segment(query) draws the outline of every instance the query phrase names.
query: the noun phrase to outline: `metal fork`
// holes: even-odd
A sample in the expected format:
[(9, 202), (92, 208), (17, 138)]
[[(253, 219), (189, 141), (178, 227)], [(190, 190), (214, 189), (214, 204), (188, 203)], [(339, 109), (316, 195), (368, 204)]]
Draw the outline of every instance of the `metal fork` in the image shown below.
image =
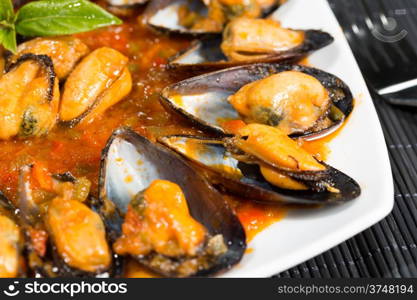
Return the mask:
[[(378, 94), (387, 101), (393, 104), (417, 107), (417, 0), (329, 0), (334, 10), (341, 12), (339, 21), (344, 29), (347, 38), (369, 86)], [(362, 13), (355, 14), (358, 10)], [(407, 11), (403, 7), (408, 7)]]

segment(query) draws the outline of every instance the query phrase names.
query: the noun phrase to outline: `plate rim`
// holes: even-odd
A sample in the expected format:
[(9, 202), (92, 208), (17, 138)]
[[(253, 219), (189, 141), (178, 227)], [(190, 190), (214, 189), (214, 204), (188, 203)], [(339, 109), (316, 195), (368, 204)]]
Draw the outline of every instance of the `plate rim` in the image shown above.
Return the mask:
[[(285, 263), (280, 256), (266, 264), (263, 264), (258, 267), (243, 271), (239, 271), (239, 264), (219, 277), (270, 277), (295, 266), (319, 255), (340, 244), (374, 225), (386, 217), (392, 211), (394, 204), (394, 186), (391, 165), (385, 139), (375, 106), (365, 80), (346, 38), (343, 33), (338, 21), (331, 8), (329, 3), (325, 0), (315, 0), (315, 4), (322, 6), (322, 8), (328, 10), (328, 18), (331, 18), (334, 23), (338, 25), (341, 32), (337, 37), (345, 50), (348, 56), (349, 61), (355, 62), (350, 67), (355, 73), (360, 75), (359, 81), (363, 92), (362, 98), (369, 101), (369, 105), (376, 117), (376, 124), (373, 125), (378, 132), (376, 139), (382, 139), (379, 142), (385, 145), (384, 149), (379, 149), (380, 155), (383, 159), (379, 160), (378, 162), (383, 170), (389, 171), (388, 175), (382, 177), (384, 180), (379, 183), (383, 190), (384, 195), (388, 195), (385, 200), (380, 203), (372, 213), (365, 214), (355, 219), (347, 226), (340, 227), (337, 230), (331, 231), (324, 237), (316, 240), (303, 249), (288, 254), (285, 258)], [(236, 268), (236, 273), (231, 271)], [(303, 1), (301, 0), (290, 0), (293, 1)], [(247, 247), (250, 248), (250, 242)], [(229, 271), (233, 273), (228, 275)], [(313, 62), (312, 67), (315, 67)], [(277, 222), (279, 224), (282, 220)]]

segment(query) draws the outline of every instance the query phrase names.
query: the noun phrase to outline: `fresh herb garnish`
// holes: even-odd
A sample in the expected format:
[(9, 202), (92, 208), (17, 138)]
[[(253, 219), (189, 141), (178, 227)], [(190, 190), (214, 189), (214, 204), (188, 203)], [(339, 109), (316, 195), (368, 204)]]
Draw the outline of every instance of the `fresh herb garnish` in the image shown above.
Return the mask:
[(0, 0), (0, 43), (7, 49), (12, 51), (16, 51), (16, 37), (14, 21), (15, 21), (15, 16), (11, 0)]
[(51, 36), (73, 34), (93, 30), (105, 26), (121, 24), (122, 21), (97, 5), (87, 0), (43, 0), (31, 2), (21, 7), (15, 15), (11, 0), (0, 0), (0, 43), (7, 49), (13, 52), (16, 52), (16, 33), (26, 36)]

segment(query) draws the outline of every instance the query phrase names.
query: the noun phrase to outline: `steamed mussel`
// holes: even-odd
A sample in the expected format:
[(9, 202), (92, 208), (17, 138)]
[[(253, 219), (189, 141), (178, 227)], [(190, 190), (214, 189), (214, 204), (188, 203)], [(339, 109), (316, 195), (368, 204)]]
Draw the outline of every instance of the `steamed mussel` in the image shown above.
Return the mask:
[[(110, 107), (123, 99), (132, 90), (132, 81), (130, 72), (127, 67), (128, 58), (112, 48), (102, 47), (90, 52), (87, 46), (78, 39), (73, 37), (56, 37), (52, 38), (36, 38), (19, 45), (17, 54), (10, 56), (5, 65), (5, 73), (0, 79), (0, 139), (5, 140), (15, 137), (24, 138), (46, 135), (57, 123), (72, 126), (84, 124), (88, 124)], [(65, 81), (61, 93), (59, 85), (60, 80)]]
[(6, 197), (0, 192), (0, 265), (0, 278), (11, 277), (20, 277), (24, 276), (24, 257), (23, 259), (24, 242), (23, 235), (13, 207)]
[(60, 94), (58, 82), (56, 78), (52, 61), (47, 55), (37, 55), (29, 53), (25, 53), (18, 58), (15, 62), (6, 67), (6, 72), (0, 79), (0, 139), (8, 139), (15, 136), (25, 137), (38, 136), (45, 134), (55, 125), (57, 120), (56, 115), (58, 111), (59, 105)]
[(158, 30), (166, 31), (176, 33), (196, 35), (216, 35), (221, 33), (226, 23), (238, 17), (257, 18), (265, 16), (274, 10), (278, 5), (278, 1), (274, 0), (152, 0), (145, 13), (147, 16), (147, 24)]
[(164, 89), (161, 95), (161, 103), (169, 109), (183, 116), (201, 128), (215, 133), (222, 136), (234, 133), (234, 123), (258, 123), (276, 127), (292, 137), (301, 136), (307, 139), (316, 139), (332, 132), (337, 129), (350, 114), (353, 107), (353, 99), (349, 87), (341, 80), (333, 75), (317, 69), (296, 65), (266, 64), (256, 64), (232, 68), (191, 78), (172, 85)]
[(318, 160), (306, 151), (279, 129), (265, 125), (251, 124), (238, 129), (235, 136), (221, 139), (187, 136), (168, 136), (160, 138), (160, 142), (181, 154), (204, 169), (209, 179), (213, 184), (238, 195), (261, 203), (312, 204), (328, 204), (348, 201), (354, 199), (360, 195), (360, 187), (353, 179), (328, 165)]
[(47, 55), (52, 61), (56, 75), (59, 80), (64, 80), (82, 58), (89, 52), (89, 48), (82, 41), (77, 38), (69, 36), (64, 36), (62, 37), (49, 37), (35, 38), (19, 45), (15, 54), (9, 58), (8, 63), (15, 63), (19, 58), (21, 56), (29, 53), (37, 55)]
[(73, 126), (81, 122), (85, 123), (89, 123), (98, 115), (102, 113), (111, 106), (120, 101), (129, 94), (132, 88), (132, 81), (130, 72), (127, 67), (128, 58), (116, 50), (107, 47), (103, 47), (95, 50), (86, 56), (72, 71), (69, 75), (65, 83), (61, 101), (61, 107), (59, 115), (60, 122)]
[(233, 20), (224, 28), (223, 37), (207, 38), (194, 42), (190, 48), (172, 58), (168, 66), (172, 69), (192, 73), (201, 73), (224, 68), (255, 63), (280, 62), (292, 62), (300, 60), (312, 52), (320, 49), (333, 42), (333, 37), (327, 33), (319, 30), (295, 30), (283, 28), (278, 21), (270, 19), (253, 19), (241, 17)]
[(152, 142), (128, 129), (118, 129), (113, 134), (103, 152), (100, 180), (100, 198), (101, 210), (106, 220), (106, 226), (112, 240), (114, 250), (121, 255), (128, 255), (153, 271), (166, 276), (178, 277), (210, 275), (229, 268), (240, 261), (246, 247), (244, 231), (240, 223), (220, 194), (208, 184), (204, 178), (199, 174), (184, 160), (174, 152)]
[(69, 173), (50, 175), (40, 166), (35, 164), (22, 167), (20, 172), (19, 183), (19, 194), (18, 205), (21, 222), (25, 231), (28, 256), (28, 266), (36, 277), (55, 277), (59, 276), (70, 277), (74, 276), (85, 277), (89, 276), (104, 277), (114, 276), (120, 273), (121, 269), (118, 257), (114, 256), (108, 244), (105, 227), (100, 215), (89, 204), (90, 198), (89, 194), (90, 182), (84, 178), (77, 179)]

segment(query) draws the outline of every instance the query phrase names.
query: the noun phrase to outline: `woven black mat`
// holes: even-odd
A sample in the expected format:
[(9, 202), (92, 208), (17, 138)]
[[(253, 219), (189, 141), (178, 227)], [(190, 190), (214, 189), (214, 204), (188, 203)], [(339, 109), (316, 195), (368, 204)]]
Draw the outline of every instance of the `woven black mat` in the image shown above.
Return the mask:
[[(417, 277), (417, 135), (417, 109), (395, 107), (388, 104), (376, 94), (371, 94), (381, 122), (388, 148), (392, 167), (395, 189), (395, 205), (391, 214), (379, 223), (338, 246), (308, 261), (277, 275), (277, 277), (308, 278), (340, 278), (375, 277)], [(359, 0), (328, 0), (347, 36), (350, 34), (353, 17), (367, 17), (357, 7)], [(413, 44), (417, 46), (417, 9), (415, 0), (389, 0), (398, 8), (405, 9), (408, 13), (413, 15), (408, 18), (406, 23), (402, 24), (409, 33), (407, 37)], [(392, 10), (395, 8), (389, 5), (387, 10)]]

